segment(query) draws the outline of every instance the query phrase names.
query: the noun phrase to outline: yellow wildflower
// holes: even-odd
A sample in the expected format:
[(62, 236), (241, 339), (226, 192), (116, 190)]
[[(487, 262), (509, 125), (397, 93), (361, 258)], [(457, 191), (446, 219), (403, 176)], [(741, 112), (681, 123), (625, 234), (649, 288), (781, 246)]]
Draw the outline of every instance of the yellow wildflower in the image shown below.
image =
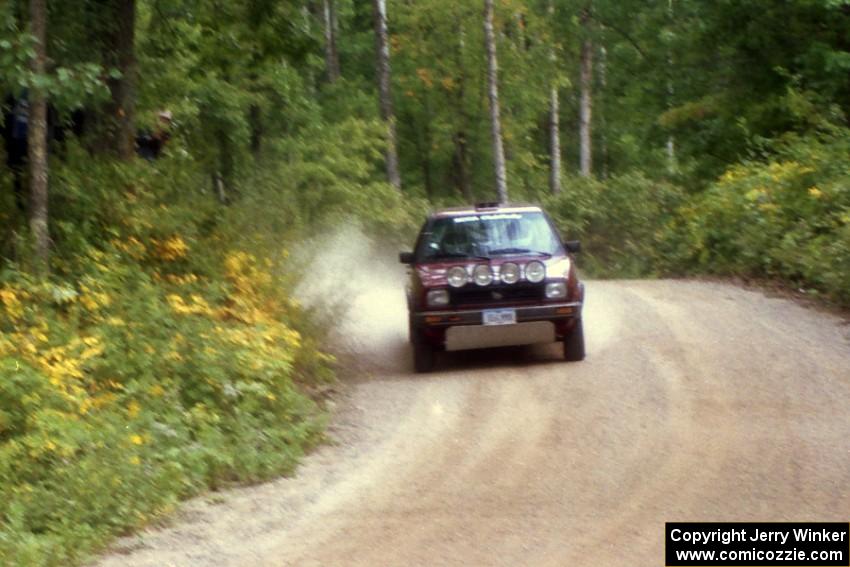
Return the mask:
[(0, 300), (5, 306), (8, 313), (12, 319), (20, 319), (23, 314), (23, 307), (17, 295), (13, 289), (7, 288), (2, 288), (0, 291)]
[(140, 412), (141, 408), (139, 404), (136, 400), (132, 400), (127, 407), (127, 412), (128, 416), (132, 419), (136, 417)]
[(167, 261), (175, 261), (186, 257), (190, 248), (179, 235), (175, 235), (164, 241), (156, 241), (158, 254), (161, 259)]

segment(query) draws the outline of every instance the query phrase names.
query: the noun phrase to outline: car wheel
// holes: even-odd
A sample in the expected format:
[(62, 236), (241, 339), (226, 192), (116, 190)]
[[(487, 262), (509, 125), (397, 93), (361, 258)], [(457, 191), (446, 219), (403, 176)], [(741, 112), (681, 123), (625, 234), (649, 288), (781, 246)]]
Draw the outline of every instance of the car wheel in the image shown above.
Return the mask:
[(578, 319), (573, 329), (565, 339), (563, 347), (565, 360), (570, 361), (580, 361), (585, 359), (585, 350), (584, 341), (582, 320)]
[(435, 362), (435, 349), (421, 337), (415, 337), (412, 342), (414, 369), (417, 373), (425, 373), (429, 372), (434, 368)]

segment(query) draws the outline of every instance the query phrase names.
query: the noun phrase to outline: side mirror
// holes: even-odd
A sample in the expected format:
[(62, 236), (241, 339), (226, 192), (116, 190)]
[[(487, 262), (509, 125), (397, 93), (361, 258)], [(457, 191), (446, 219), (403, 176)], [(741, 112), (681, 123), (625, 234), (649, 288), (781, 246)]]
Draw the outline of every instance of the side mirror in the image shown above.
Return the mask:
[(581, 252), (581, 245), (580, 241), (576, 240), (564, 240), (564, 245), (568, 252), (575, 254)]
[(399, 259), (400, 263), (405, 264), (414, 264), (414, 254), (411, 252), (399, 252)]

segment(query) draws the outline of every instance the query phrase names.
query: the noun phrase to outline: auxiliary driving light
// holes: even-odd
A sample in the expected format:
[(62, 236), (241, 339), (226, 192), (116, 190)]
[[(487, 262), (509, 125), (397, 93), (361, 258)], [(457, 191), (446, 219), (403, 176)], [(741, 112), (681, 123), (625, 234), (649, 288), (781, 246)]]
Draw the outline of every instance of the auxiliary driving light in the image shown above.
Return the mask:
[(490, 284), (493, 280), (493, 276), (489, 265), (479, 264), (473, 271), (473, 278), (476, 284), (480, 286), (485, 286)]
[(508, 263), (502, 264), (500, 271), (500, 275), (501, 281), (507, 284), (511, 284), (516, 283), (519, 279), (520, 275), (520, 271), (518, 265), (509, 261)]
[(448, 284), (452, 287), (459, 288), (466, 284), (467, 280), (467, 274), (464, 268), (459, 266), (455, 266), (448, 270), (447, 274), (447, 278)]
[(525, 276), (528, 281), (532, 283), (539, 283), (545, 279), (546, 271), (544, 264), (538, 261), (532, 261), (527, 264), (525, 268)]

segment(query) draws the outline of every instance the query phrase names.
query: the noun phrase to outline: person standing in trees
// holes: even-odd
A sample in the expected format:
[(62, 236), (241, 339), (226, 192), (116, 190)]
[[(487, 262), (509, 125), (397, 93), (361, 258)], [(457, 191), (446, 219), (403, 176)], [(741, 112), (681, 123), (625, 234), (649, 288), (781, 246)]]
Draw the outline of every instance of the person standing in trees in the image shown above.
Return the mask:
[(10, 96), (7, 100), (7, 106), (11, 109), (5, 118), (4, 137), (6, 153), (6, 162), (13, 175), (13, 186), (16, 204), (21, 213), (25, 212), (26, 204), (23, 182), (23, 177), (26, 164), (28, 147), (27, 143), (29, 112), (29, 106), (26, 96), (16, 99)]
[(173, 123), (173, 115), (169, 110), (164, 110), (158, 113), (157, 121), (157, 125), (154, 131), (144, 131), (140, 132), (136, 139), (136, 148), (139, 156), (149, 161), (157, 159), (171, 136), (171, 130)]

